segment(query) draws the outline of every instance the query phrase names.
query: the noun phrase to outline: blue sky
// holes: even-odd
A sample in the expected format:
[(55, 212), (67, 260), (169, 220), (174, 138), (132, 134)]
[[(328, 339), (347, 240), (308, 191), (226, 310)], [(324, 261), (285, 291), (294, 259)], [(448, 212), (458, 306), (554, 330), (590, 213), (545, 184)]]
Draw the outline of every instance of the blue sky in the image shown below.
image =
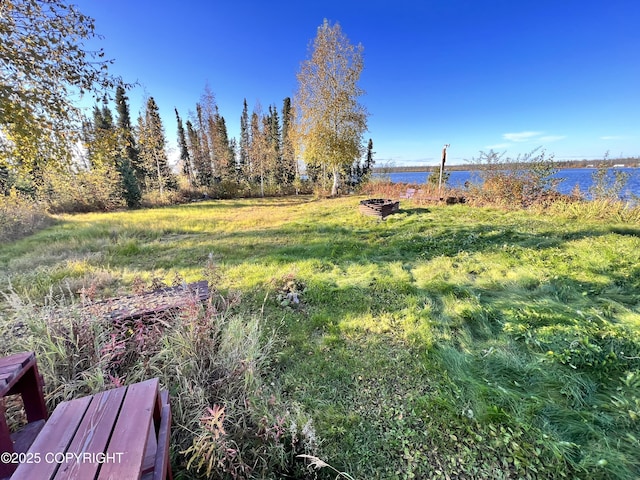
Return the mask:
[(214, 94), (231, 136), (238, 136), (243, 101), (246, 97), (250, 111), (259, 103), (265, 112), (271, 104), (281, 109), (284, 97), (294, 97), (300, 63), (308, 57), (308, 47), (324, 18), (339, 24), (352, 43), (364, 46), (365, 67), (360, 84), (367, 94), (361, 98), (371, 114), (365, 140), (372, 137), (377, 165), (438, 165), (443, 144), (449, 143), (448, 163), (465, 163), (490, 148), (514, 157), (540, 146), (557, 159), (598, 159), (608, 152), (611, 157), (640, 155), (640, 3), (636, 0), (340, 0), (307, 1), (261, 0), (187, 0), (180, 2), (161, 0), (83, 0), (74, 2), (82, 12), (94, 18), (107, 57), (116, 60), (110, 71), (140, 85), (128, 93), (134, 123), (146, 97), (153, 96), (160, 107), (171, 153), (175, 157), (176, 124), (174, 106), (186, 120), (208, 85)]

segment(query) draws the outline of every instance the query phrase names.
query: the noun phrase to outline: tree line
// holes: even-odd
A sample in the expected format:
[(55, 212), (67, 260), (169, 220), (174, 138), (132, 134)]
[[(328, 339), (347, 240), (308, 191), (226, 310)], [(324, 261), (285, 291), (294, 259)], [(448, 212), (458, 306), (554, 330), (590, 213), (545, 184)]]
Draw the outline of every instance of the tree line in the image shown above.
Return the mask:
[[(192, 112), (175, 112), (179, 158), (177, 169), (169, 165), (165, 128), (153, 96), (148, 98), (134, 125), (131, 118), (127, 93), (131, 85), (109, 74), (109, 61), (102, 50), (88, 51), (83, 48), (84, 41), (95, 37), (94, 21), (63, 0), (5, 0), (0, 7), (0, 53), (4, 61), (0, 66), (0, 194), (19, 194), (48, 203), (55, 210), (108, 209), (123, 205), (138, 207), (145, 198), (159, 200), (198, 196), (226, 197), (287, 194), (323, 190), (335, 195), (366, 180), (373, 167), (373, 142), (363, 143), (368, 113), (358, 100), (363, 93), (357, 86), (363, 67), (361, 44), (353, 47), (338, 25), (324, 20), (297, 77), (299, 87), (293, 98), (285, 97), (281, 106), (269, 105), (265, 112), (258, 104), (250, 112), (245, 98), (240, 118), (240, 138), (229, 137), (226, 120), (220, 113), (213, 93), (208, 86)], [(85, 116), (76, 103), (77, 97), (93, 93), (96, 103), (91, 115)]]

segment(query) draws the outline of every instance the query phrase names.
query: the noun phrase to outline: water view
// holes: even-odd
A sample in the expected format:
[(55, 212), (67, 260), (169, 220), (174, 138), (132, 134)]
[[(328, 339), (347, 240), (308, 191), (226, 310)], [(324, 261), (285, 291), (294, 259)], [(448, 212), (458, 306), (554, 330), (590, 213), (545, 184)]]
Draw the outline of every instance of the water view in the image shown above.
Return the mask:
[[(587, 194), (593, 182), (593, 174), (598, 169), (590, 168), (574, 168), (572, 169), (561, 169), (554, 177), (562, 179), (557, 188), (560, 193), (569, 194), (577, 185), (582, 193)], [(617, 168), (615, 169), (629, 174), (627, 183), (620, 196), (624, 199), (628, 199), (636, 196), (640, 196), (640, 168)], [(432, 173), (426, 172), (401, 172), (385, 174), (393, 183), (401, 183), (420, 184), (425, 183), (428, 177)], [(466, 182), (478, 183), (482, 182), (479, 171), (450, 171), (450, 176), (447, 184), (452, 187), (463, 187)]]

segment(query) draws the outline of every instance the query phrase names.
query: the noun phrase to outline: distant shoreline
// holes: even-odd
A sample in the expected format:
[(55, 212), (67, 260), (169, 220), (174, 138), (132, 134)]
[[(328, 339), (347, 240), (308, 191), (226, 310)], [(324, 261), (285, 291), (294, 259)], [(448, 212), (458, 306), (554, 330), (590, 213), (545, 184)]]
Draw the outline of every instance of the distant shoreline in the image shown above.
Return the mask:
[[(561, 169), (592, 168), (597, 168), (604, 165), (611, 168), (640, 168), (640, 158), (626, 158), (624, 159), (611, 159), (595, 161), (591, 160), (573, 161), (559, 161), (555, 162), (556, 168)], [(424, 172), (439, 171), (440, 165), (426, 165), (422, 166), (390, 166), (374, 167), (373, 172), (378, 174), (393, 173), (420, 172)], [(445, 170), (452, 171), (473, 171), (482, 169), (487, 165), (481, 164), (468, 164), (458, 165), (460, 164), (449, 165), (445, 164)], [(517, 164), (511, 164), (512, 168)]]

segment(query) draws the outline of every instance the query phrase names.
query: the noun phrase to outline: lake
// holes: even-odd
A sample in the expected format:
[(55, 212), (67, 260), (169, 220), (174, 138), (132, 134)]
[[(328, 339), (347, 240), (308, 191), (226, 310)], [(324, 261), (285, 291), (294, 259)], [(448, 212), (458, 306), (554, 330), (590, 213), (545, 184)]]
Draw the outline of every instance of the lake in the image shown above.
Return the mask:
[[(558, 192), (565, 194), (569, 194), (577, 185), (584, 194), (587, 194), (592, 184), (592, 175), (598, 169), (590, 168), (576, 168), (574, 169), (561, 169), (554, 177), (563, 179), (557, 187)], [(629, 174), (627, 183), (621, 195), (622, 199), (629, 199), (635, 196), (640, 196), (640, 168), (626, 168), (616, 167), (615, 170), (623, 171)], [(384, 174), (394, 183), (398, 183), (421, 184), (425, 183), (429, 172), (399, 172), (397, 173)], [(450, 175), (448, 185), (452, 187), (463, 187), (465, 182), (480, 183), (481, 179), (478, 171), (449, 171)]]

